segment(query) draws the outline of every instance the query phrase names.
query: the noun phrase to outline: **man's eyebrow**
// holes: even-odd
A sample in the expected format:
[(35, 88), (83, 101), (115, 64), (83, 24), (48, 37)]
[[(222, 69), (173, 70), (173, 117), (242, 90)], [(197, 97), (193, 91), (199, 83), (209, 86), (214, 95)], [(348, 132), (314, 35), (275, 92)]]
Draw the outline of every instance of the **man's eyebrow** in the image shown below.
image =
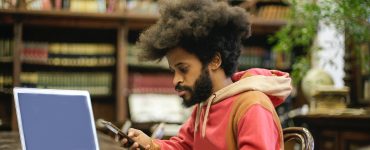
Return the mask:
[(182, 62), (179, 63), (178, 63), (174, 66), (176, 67), (178, 67), (185, 64)]

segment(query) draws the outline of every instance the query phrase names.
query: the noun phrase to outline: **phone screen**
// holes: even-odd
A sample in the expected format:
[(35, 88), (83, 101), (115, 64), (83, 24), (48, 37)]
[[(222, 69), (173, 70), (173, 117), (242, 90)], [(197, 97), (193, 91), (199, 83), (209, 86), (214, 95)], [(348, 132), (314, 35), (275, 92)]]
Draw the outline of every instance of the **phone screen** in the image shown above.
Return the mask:
[[(123, 146), (126, 147), (131, 147), (132, 145), (135, 141), (127, 135), (124, 133), (117, 127), (110, 122), (102, 120), (102, 122), (105, 126), (106, 127), (115, 134), (120, 136), (120, 140), (121, 138), (125, 138), (127, 139), (127, 143)], [(143, 148), (140, 144), (139, 147), (140, 149), (144, 150), (144, 146)]]

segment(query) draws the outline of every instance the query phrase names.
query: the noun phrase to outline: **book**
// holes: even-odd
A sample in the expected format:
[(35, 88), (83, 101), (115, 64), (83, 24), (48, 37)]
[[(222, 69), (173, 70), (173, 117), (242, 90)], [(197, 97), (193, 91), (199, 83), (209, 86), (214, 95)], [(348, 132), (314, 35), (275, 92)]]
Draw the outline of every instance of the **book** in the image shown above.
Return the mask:
[(160, 73), (155, 74), (151, 73), (143, 74), (145, 73), (131, 73), (128, 78), (129, 84), (129, 88), (132, 94), (133, 93), (151, 93), (172, 94), (176, 94), (173, 83), (172, 82), (172, 75), (168, 74)]
[(92, 95), (112, 95), (112, 74), (107, 72), (73, 72), (69, 73), (61, 72), (22, 72), (20, 76), (21, 84), (23, 86), (30, 87), (43, 88), (60, 89), (83, 90), (87, 90)]
[(323, 85), (319, 85), (321, 86), (317, 86), (317, 87), (313, 94), (313, 98), (310, 101), (310, 113), (313, 114), (322, 114), (320, 113), (326, 114), (330, 114), (335, 113), (346, 110), (347, 106), (348, 101), (349, 102), (349, 87), (337, 88), (333, 86)]
[(24, 43), (24, 48), (22, 51), (21, 60), (25, 62), (32, 63), (36, 63), (48, 65), (59, 66), (80, 66), (89, 67), (100, 66), (102, 67), (107, 66), (111, 66), (115, 65), (115, 49), (112, 44), (102, 43), (55, 43), (37, 42), (33, 42), (29, 41)]

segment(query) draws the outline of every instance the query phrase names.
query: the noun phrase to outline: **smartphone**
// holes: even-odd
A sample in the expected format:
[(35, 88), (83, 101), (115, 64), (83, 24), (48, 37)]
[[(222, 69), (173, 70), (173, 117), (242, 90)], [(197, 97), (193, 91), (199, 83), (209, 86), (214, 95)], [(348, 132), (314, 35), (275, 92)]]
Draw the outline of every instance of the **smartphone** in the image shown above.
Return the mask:
[[(125, 138), (127, 139), (127, 143), (123, 146), (126, 147), (131, 147), (132, 145), (135, 141), (126, 134), (124, 133), (117, 127), (110, 122), (103, 120), (101, 120), (101, 123), (107, 128), (115, 134), (119, 136), (120, 136), (120, 140), (121, 138)], [(139, 145), (139, 149), (144, 150), (146, 149), (143, 146)]]

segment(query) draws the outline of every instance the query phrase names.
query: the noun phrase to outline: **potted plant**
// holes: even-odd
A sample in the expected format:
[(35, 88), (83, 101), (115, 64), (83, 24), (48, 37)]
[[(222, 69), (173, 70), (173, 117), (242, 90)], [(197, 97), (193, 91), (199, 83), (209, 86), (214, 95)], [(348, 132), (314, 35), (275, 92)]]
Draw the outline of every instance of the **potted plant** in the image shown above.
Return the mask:
[[(317, 33), (319, 27), (319, 23), (321, 23), (332, 26), (344, 35), (346, 53), (351, 53), (355, 59), (357, 66), (361, 66), (362, 70), (369, 71), (369, 56), (363, 55), (363, 44), (370, 44), (370, 3), (365, 1), (355, 0), (318, 0), (307, 2), (308, 1), (290, 0), (290, 11), (287, 24), (271, 37), (268, 40), (274, 44), (273, 50), (279, 52), (283, 51), (291, 53), (298, 48), (301, 52), (301, 57), (296, 57), (293, 62), (291, 75), (295, 86), (297, 87), (302, 78), (311, 67), (311, 60), (312, 52), (321, 49), (314, 44)], [(368, 47), (365, 51), (369, 51)], [(331, 63), (329, 59), (327, 63)]]

